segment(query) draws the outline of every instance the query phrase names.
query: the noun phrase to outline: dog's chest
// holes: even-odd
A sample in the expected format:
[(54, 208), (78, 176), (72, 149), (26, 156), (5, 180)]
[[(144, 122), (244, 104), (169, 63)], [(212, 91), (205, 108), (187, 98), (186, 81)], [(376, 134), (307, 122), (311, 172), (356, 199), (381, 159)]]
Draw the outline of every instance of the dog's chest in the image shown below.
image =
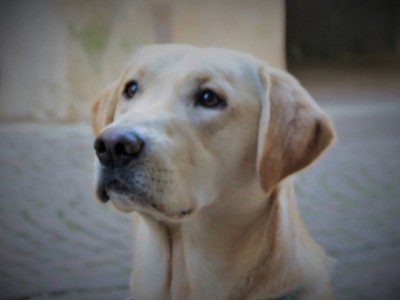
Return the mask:
[(134, 299), (168, 299), (169, 281), (170, 270), (169, 267), (169, 255), (168, 242), (164, 234), (156, 224), (149, 222), (145, 222), (141, 217), (136, 224), (135, 233), (135, 239), (133, 251), (133, 266), (131, 280), (131, 288)]
[(170, 291), (171, 299), (189, 299), (189, 286), (186, 260), (185, 251), (180, 234), (177, 234), (174, 238), (171, 245), (171, 270), (170, 277), (171, 275)]

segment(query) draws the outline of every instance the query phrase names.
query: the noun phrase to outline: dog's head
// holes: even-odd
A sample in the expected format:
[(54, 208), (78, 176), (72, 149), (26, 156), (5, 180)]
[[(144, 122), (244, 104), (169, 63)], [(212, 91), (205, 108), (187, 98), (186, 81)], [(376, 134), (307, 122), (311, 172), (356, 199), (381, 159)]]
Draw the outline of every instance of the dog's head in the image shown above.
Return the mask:
[(92, 126), (97, 138), (94, 145), (96, 151), (97, 195), (101, 201), (111, 200), (119, 210), (127, 212), (135, 210), (160, 220), (178, 221), (214, 203), (224, 195), (232, 195), (241, 188), (256, 182), (260, 190), (268, 194), (286, 177), (310, 164), (332, 141), (334, 134), (330, 121), (300, 84), (288, 73), (269, 67), (259, 60), (248, 55), (228, 50), (177, 45), (157, 45), (144, 47), (137, 52), (121, 78), (111, 85), (97, 97), (93, 105)]

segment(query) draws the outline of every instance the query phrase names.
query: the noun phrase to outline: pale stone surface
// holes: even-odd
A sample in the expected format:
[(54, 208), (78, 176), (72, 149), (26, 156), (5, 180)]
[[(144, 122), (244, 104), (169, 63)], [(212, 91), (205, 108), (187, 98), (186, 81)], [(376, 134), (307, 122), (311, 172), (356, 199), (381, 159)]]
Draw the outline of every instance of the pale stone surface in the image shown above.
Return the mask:
[(269, 61), (273, 66), (284, 67), (284, 0), (260, 1), (256, 0), (244, 1), (233, 0), (205, 1), (161, 0), (120, 0), (116, 1), (100, 0), (72, 0), (68, 1), (56, 0), (20, 1), (0, 1), (0, 120), (13, 121), (17, 120), (64, 121), (80, 121), (89, 119), (90, 103), (99, 92), (119, 77), (135, 49), (146, 44), (171, 42), (172, 43), (191, 43), (203, 46), (223, 46), (249, 52)]

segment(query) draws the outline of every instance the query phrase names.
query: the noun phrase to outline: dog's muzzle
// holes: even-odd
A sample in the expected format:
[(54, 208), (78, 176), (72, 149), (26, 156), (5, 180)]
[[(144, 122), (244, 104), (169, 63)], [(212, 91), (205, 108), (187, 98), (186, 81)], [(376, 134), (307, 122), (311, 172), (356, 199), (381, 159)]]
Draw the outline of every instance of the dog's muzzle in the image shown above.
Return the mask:
[(178, 207), (171, 210), (168, 206), (168, 201), (164, 200), (173, 192), (174, 186), (174, 181), (173, 170), (155, 156), (151, 156), (149, 151), (144, 151), (145, 143), (145, 139), (140, 136), (134, 131), (127, 128), (109, 128), (102, 133), (94, 142), (94, 148), (100, 163), (100, 167), (97, 182), (96, 192), (99, 200), (104, 203), (111, 199), (118, 209), (127, 212), (134, 209), (156, 212), (162, 214), (171, 219), (181, 219), (192, 214), (193, 210), (191, 207)]

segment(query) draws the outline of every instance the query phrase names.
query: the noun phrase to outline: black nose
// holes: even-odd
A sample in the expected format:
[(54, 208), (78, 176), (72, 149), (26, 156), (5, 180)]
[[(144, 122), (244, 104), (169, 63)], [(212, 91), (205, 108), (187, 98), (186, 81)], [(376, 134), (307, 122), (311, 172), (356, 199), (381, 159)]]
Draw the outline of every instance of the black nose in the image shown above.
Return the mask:
[(144, 145), (144, 141), (133, 132), (127, 129), (115, 128), (111, 128), (106, 130), (95, 140), (94, 144), (94, 148), (99, 159), (102, 164), (108, 166), (118, 165), (122, 165), (127, 163), (134, 159), (139, 157)]

